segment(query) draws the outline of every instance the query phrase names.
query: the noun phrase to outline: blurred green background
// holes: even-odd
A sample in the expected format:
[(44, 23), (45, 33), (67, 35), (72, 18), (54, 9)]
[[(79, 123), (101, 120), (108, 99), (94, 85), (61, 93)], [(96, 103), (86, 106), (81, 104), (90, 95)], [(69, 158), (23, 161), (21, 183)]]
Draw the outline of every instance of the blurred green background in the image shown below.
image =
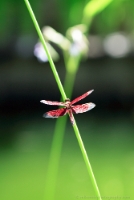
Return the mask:
[[(133, 199), (134, 195), (133, 189), (134, 185), (134, 84), (134, 0), (113, 0), (103, 11), (93, 18), (88, 35), (90, 46), (89, 54), (87, 59), (82, 61), (77, 75), (73, 93), (73, 98), (78, 96), (91, 89), (95, 90), (93, 94), (82, 102), (92, 101), (98, 106), (90, 112), (76, 116), (76, 120), (99, 186), (103, 199)], [(53, 108), (40, 104), (40, 99), (60, 100), (60, 93), (48, 63), (41, 63), (33, 56), (33, 50), (38, 38), (37, 34), (23, 0), (1, 0), (0, 3), (0, 200), (24, 200), (44, 199), (45, 187), (45, 181), (53, 133), (56, 120), (46, 119), (42, 118), (43, 113)], [(93, 199), (95, 195), (82, 156), (69, 120), (68, 119), (60, 163), (55, 198), (67, 200), (74, 199)], [(36, 1), (32, 0), (30, 2), (41, 28), (45, 25), (51, 26), (59, 32), (65, 34), (67, 28), (81, 23), (83, 8), (89, 0), (40, 0)], [(59, 49), (57, 49), (61, 55), (60, 60), (55, 64), (63, 83), (65, 74), (65, 69), (62, 55)]]

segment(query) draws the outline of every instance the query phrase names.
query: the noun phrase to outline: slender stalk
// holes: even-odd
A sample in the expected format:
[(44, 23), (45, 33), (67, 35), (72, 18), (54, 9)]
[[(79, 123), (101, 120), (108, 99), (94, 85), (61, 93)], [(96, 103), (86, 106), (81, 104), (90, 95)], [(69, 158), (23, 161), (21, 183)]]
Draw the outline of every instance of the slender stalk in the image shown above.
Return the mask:
[(45, 182), (45, 198), (43, 199), (53, 200), (55, 199), (56, 183), (57, 177), (58, 175), (58, 171), (60, 159), (62, 147), (64, 135), (65, 125), (66, 127), (67, 116), (62, 117), (64, 118), (59, 118), (56, 123), (55, 130), (53, 137), (53, 141), (52, 142), (50, 154), (48, 166), (47, 174)]
[[(46, 178), (45, 193), (45, 199), (54, 200), (54, 198), (56, 187), (56, 181), (58, 173), (58, 169), (60, 158), (62, 147), (65, 130), (67, 120), (67, 116), (62, 117), (64, 118), (59, 118), (56, 122), (53, 139), (51, 147), (50, 156), (48, 166), (47, 174)], [(70, 96), (71, 98), (75, 78), (76, 74), (76, 70), (74, 73), (70, 73), (69, 69), (66, 73), (66, 75), (64, 85), (65, 90), (67, 93), (69, 98)], [(72, 63), (68, 62), (66, 62), (70, 64)], [(77, 67), (78, 66), (74, 67), (77, 68)]]
[(55, 66), (53, 61), (49, 52), (43, 36), (37, 21), (34, 14), (32, 9), (28, 0), (24, 0), (28, 10), (33, 22), (39, 37), (42, 44), (46, 52), (48, 59), (49, 62), (53, 73), (55, 78), (60, 91), (63, 99), (64, 101), (67, 98), (65, 93), (61, 82)]
[(92, 182), (94, 189), (96, 193), (96, 195), (98, 200), (102, 200), (98, 186), (93, 172), (91, 165), (89, 161), (88, 156), (85, 149), (82, 139), (80, 135), (80, 134), (79, 130), (76, 123), (76, 121), (73, 126), (74, 131), (80, 147), (83, 157), (87, 167), (88, 172)]
[[(53, 62), (50, 54), (48, 50), (42, 34), (38, 24), (31, 7), (28, 0), (24, 0), (26, 4), (28, 10), (32, 19), (38, 34), (44, 48), (47, 54), (49, 62), (55, 78), (60, 91), (62, 96), (64, 100), (66, 99), (66, 95), (65, 93), (62, 85), (58, 74), (56, 70), (55, 66)], [(89, 161), (88, 158), (86, 151), (84, 147), (84, 145), (80, 136), (80, 134), (78, 128), (76, 124), (76, 121), (73, 126), (75, 134), (77, 138), (80, 148), (82, 152), (83, 157), (87, 167), (89, 175), (90, 175), (95, 191), (97, 196), (99, 200), (102, 200), (100, 194), (95, 178)], [(51, 183), (53, 183), (53, 179), (50, 179)], [(56, 156), (55, 159), (57, 159)]]

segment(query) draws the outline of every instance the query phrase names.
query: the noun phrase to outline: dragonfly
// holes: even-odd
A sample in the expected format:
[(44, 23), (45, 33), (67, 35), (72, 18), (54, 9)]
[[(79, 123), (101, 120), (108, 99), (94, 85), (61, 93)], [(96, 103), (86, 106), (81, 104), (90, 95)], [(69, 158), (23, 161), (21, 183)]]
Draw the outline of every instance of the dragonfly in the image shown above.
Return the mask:
[(83, 113), (88, 111), (94, 108), (96, 105), (93, 103), (92, 102), (78, 105), (73, 105), (83, 99), (93, 92), (95, 90), (91, 90), (87, 92), (71, 101), (70, 100), (68, 97), (65, 101), (65, 102), (52, 101), (46, 100), (41, 100), (40, 102), (44, 104), (57, 106), (61, 106), (64, 108), (61, 108), (54, 110), (49, 111), (44, 114), (43, 117), (48, 118), (58, 118), (67, 114), (67, 113), (69, 114), (71, 123), (74, 124), (75, 122), (73, 115), (74, 114)]

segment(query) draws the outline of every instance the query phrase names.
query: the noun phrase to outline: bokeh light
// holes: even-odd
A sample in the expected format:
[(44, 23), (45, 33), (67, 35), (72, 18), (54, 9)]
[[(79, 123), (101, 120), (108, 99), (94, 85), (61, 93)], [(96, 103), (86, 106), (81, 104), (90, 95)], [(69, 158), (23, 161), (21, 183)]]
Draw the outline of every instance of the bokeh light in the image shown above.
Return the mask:
[(128, 53), (130, 53), (131, 48), (129, 39), (127, 38), (128, 37), (120, 33), (114, 33), (109, 35), (105, 38), (104, 43), (104, 49), (106, 53), (112, 57), (118, 58), (123, 57), (128, 55)]

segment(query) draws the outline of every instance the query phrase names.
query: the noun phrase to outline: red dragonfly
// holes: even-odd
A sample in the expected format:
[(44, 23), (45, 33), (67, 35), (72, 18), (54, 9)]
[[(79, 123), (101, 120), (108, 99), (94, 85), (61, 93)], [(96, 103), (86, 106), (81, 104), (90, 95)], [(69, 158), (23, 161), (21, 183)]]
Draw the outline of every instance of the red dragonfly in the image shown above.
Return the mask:
[(44, 100), (42, 100), (39, 102), (50, 105), (62, 106), (65, 108), (61, 108), (47, 112), (43, 115), (43, 117), (48, 118), (57, 118), (67, 114), (67, 113), (69, 114), (71, 123), (74, 124), (74, 119), (73, 114), (76, 114), (86, 112), (94, 108), (95, 106), (95, 104), (93, 103), (88, 103), (77, 105), (72, 105), (79, 101), (83, 99), (93, 92), (93, 90), (91, 90), (87, 92), (71, 101), (70, 100), (68, 97), (65, 101), (65, 102), (50, 101)]

